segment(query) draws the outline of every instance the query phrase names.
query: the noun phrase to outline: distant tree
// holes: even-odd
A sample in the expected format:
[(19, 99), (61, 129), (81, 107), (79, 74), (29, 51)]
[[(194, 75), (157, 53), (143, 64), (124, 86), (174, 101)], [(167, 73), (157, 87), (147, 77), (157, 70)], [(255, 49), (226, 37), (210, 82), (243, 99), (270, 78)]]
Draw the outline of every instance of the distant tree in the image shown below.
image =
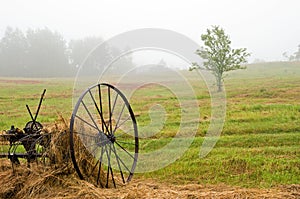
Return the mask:
[(201, 39), (204, 43), (204, 47), (202, 47), (196, 51), (196, 54), (203, 58), (204, 60), (203, 64), (204, 68), (196, 63), (194, 63), (190, 70), (199, 68), (208, 70), (212, 72), (216, 79), (218, 91), (222, 91), (222, 83), (225, 73), (234, 70), (240, 69), (244, 69), (247, 67), (240, 65), (247, 62), (246, 58), (251, 55), (246, 51), (246, 48), (232, 49), (231, 46), (231, 42), (228, 35), (226, 35), (223, 29), (218, 26), (213, 26), (212, 29), (207, 29), (206, 34), (201, 34)]
[(38, 29), (34, 30), (30, 29), (28, 30), (26, 35), (28, 44), (27, 62), (28, 72), (27, 70), (29, 76), (40, 77), (67, 76), (70, 76), (72, 72), (69, 64), (68, 57), (66, 53), (67, 45), (66, 47), (66, 42), (62, 36), (58, 32), (53, 32), (47, 28), (42, 29)]
[(75, 40), (71, 40), (68, 45), (70, 53), (69, 51), (69, 53), (70, 63), (75, 67), (79, 67), (92, 50), (97, 47), (97, 45), (101, 44), (103, 41), (104, 40), (100, 37), (85, 37), (87, 38)]
[(0, 76), (23, 76), (26, 69), (26, 58), (28, 50), (28, 43), (25, 36), (22, 31), (18, 29), (14, 29), (10, 27), (7, 27), (5, 31), (4, 37), (0, 40)]
[(300, 61), (300, 45), (298, 45), (298, 51), (297, 51), (292, 55), (289, 57), (289, 61)]
[[(100, 37), (85, 37), (87, 38), (76, 40), (71, 40), (69, 43), (69, 52), (70, 62), (72, 66), (77, 68), (83, 64), (84, 70), (80, 71), (86, 75), (91, 75), (100, 74), (104, 69), (104, 67), (111, 63), (111, 57), (116, 57), (120, 56), (124, 52), (131, 50), (129, 49), (121, 50), (115, 47), (107, 45), (106, 43), (103, 43), (103, 39)], [(122, 74), (129, 70), (127, 69), (133, 66), (132, 59), (130, 55), (122, 56), (109, 66), (109, 70), (115, 74)]]
[(282, 55), (286, 60), (290, 60), (290, 57), (287, 52), (284, 52)]
[[(69, 56), (70, 62), (73, 67), (77, 68), (83, 64), (84, 70), (80, 71), (86, 75), (92, 75), (99, 74), (104, 69), (104, 65), (107, 63), (108, 59), (111, 55), (111, 53), (108, 47), (105, 43), (103, 43), (103, 39), (100, 37), (86, 37), (86, 38), (75, 40), (71, 40), (69, 43)], [(100, 45), (102, 44), (105, 46)]]
[[(100, 74), (111, 61), (111, 57), (118, 57), (116, 62), (109, 67), (115, 73), (122, 74), (124, 73), (133, 67), (132, 56), (125, 53), (131, 49), (120, 49), (106, 44), (101, 37), (89, 37), (79, 40), (71, 40), (68, 44), (65, 40), (62, 35), (47, 28), (37, 29), (28, 29), (25, 34), (20, 30), (7, 27), (3, 38), (0, 38), (0, 76), (17, 76), (40, 77), (70, 76), (75, 74), (77, 68), (85, 61), (85, 70), (83, 71), (85, 75), (91, 75)], [(96, 47), (102, 43), (101, 48)]]
[(119, 49), (115, 47), (111, 46), (109, 48), (112, 56), (115, 58), (118, 57), (118, 59), (109, 67), (111, 67), (110, 70), (113, 74), (123, 74), (129, 71), (136, 66), (133, 64), (131, 53), (130, 54), (131, 49), (129, 47), (125, 47), (125, 49)]

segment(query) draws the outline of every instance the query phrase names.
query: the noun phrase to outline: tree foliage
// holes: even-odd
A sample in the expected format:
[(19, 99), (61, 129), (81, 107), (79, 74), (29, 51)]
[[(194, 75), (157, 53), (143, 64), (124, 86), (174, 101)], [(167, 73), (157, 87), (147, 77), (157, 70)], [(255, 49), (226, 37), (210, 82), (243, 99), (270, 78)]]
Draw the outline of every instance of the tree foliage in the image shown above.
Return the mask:
[(0, 42), (0, 62), (1, 76), (28, 77), (41, 77), (64, 76), (70, 76), (71, 70), (69, 66), (67, 53), (65, 53), (67, 48), (67, 43), (59, 33), (53, 32), (47, 28), (34, 30), (32, 29), (28, 29), (25, 35), (21, 30), (8, 27), (7, 28), (4, 35)]
[(22, 31), (18, 29), (14, 29), (10, 27), (7, 27), (4, 36), (0, 41), (0, 67), (1, 75), (14, 76), (17, 74), (21, 72), (25, 72), (26, 64), (26, 59), (28, 47), (28, 42), (27, 44), (26, 38)]
[(198, 68), (208, 70), (212, 72), (216, 79), (217, 84), (218, 88), (218, 92), (222, 90), (222, 83), (225, 73), (234, 70), (240, 69), (244, 69), (247, 67), (240, 65), (247, 62), (246, 58), (250, 55), (246, 48), (232, 49), (231, 46), (231, 42), (229, 36), (225, 34), (225, 30), (217, 26), (213, 26), (212, 29), (207, 29), (206, 34), (201, 34), (201, 39), (204, 43), (204, 46), (197, 50), (196, 53), (198, 55), (203, 59), (204, 59), (203, 66), (201, 66), (196, 63), (193, 64), (193, 67), (191, 67), (191, 70)]
[(296, 51), (293, 55), (289, 56), (289, 61), (300, 61), (300, 45), (298, 45), (298, 51)]
[[(131, 69), (134, 65), (132, 59), (131, 54), (127, 54), (123, 56), (119, 57), (123, 53), (131, 50), (128, 48), (122, 50), (110, 45), (106, 42), (105, 43), (101, 37), (85, 37), (87, 38), (76, 40), (71, 40), (69, 43), (70, 57), (70, 61), (71, 65), (77, 68), (81, 66), (85, 69), (80, 72), (85, 73), (82, 75), (90, 75), (101, 74), (107, 65), (110, 69), (105, 72), (111, 72), (114, 74), (122, 74), (126, 72)], [(117, 57), (115, 61), (112, 60)]]
[[(100, 44), (104, 41), (103, 40), (101, 37), (86, 37), (86, 38), (74, 40), (72, 40), (69, 42), (70, 56), (70, 62), (73, 66), (78, 67), (82, 64), (82, 63), (87, 57), (93, 49), (94, 49)], [(94, 62), (98, 62), (101, 60), (97, 60), (97, 57), (94, 57)]]
[(70, 76), (71, 71), (68, 65), (68, 57), (66, 53), (67, 44), (63, 37), (58, 32), (53, 32), (47, 28), (42, 29), (38, 29), (34, 30), (30, 29), (27, 32), (26, 36), (28, 44), (27, 62), (28, 72), (31, 76), (37, 77), (58, 76)]

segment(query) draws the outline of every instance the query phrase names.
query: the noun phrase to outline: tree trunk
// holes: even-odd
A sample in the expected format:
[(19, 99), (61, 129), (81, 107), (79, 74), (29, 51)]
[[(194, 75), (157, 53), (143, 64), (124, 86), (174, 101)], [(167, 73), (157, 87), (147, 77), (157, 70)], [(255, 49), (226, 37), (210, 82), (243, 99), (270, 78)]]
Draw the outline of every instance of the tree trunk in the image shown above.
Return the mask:
[(219, 92), (221, 92), (223, 90), (222, 85), (222, 76), (218, 75), (219, 76), (216, 76), (218, 91)]

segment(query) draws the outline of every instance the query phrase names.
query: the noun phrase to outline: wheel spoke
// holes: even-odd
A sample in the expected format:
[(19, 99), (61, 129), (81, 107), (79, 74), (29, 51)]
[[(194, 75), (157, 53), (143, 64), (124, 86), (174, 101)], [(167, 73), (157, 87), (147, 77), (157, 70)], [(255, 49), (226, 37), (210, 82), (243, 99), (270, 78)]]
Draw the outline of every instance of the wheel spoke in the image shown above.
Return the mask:
[(92, 169), (90, 175), (87, 176), (90, 177), (93, 173), (99, 162), (98, 160), (95, 165)]
[(76, 117), (80, 120), (85, 123), (89, 126), (97, 130), (98, 130), (98, 128), (94, 126), (82, 118), (77, 115), (74, 116)]
[(109, 122), (110, 130), (110, 134), (112, 134), (112, 117), (111, 102), (111, 98), (110, 87), (108, 87), (108, 103), (109, 117)]
[(83, 101), (81, 101), (81, 102), (88, 114), (90, 118), (99, 132), (100, 132), (100, 131), (97, 125), (90, 112)]
[(118, 143), (120, 143), (132, 145), (136, 145), (136, 144), (128, 142), (126, 142), (118, 140)]
[(110, 159), (111, 161), (111, 149), (112, 151), (111, 146), (109, 143), (109, 166), (111, 173), (113, 183), (115, 188), (116, 188), (115, 179), (114, 181), (114, 176), (111, 164)]
[(120, 121), (122, 115), (125, 107), (125, 103), (124, 103), (120, 114), (118, 118), (118, 120), (115, 127), (113, 131), (113, 135), (114, 134), (118, 127), (118, 125)]
[(116, 126), (115, 130), (118, 130), (116, 129), (120, 127), (131, 118), (130, 114), (123, 122), (122, 120), (122, 123), (120, 125)]
[(131, 154), (123, 147), (116, 141), (114, 142), (124, 151), (131, 157), (135, 160), (135, 157), (131, 156), (133, 155)]
[(118, 166), (122, 179), (123, 183), (125, 183), (125, 181), (122, 169), (120, 165), (119, 158), (118, 154), (117, 153), (114, 145), (112, 145), (113, 147), (113, 151), (116, 157), (117, 162)]
[(113, 115), (116, 104), (119, 94), (117, 93), (116, 97), (115, 98), (112, 110), (112, 117)]
[(91, 153), (94, 157), (96, 154), (95, 153), (98, 148), (98, 146), (97, 144), (93, 150), (92, 151)]
[(87, 149), (88, 148), (93, 146), (97, 146), (99, 144), (97, 143), (92, 143), (94, 144), (84, 145)]
[(107, 156), (108, 164), (107, 172), (106, 183), (106, 188), (108, 188), (109, 175), (110, 171), (110, 155), (108, 153), (106, 145), (107, 146), (106, 144), (105, 147), (105, 151)]
[(103, 189), (103, 185), (100, 178), (101, 172), (102, 159), (103, 153), (104, 151), (102, 146), (101, 148), (101, 154), (99, 160), (100, 164), (99, 162), (99, 167), (97, 175), (97, 184), (99, 184), (99, 178), (100, 180), (100, 185)]
[(125, 168), (131, 175), (131, 171), (130, 170), (122, 160), (116, 153), (116, 156)]
[[(124, 133), (124, 130), (120, 131), (119, 131), (116, 133), (114, 132), (115, 137), (124, 138), (129, 136), (133, 137), (133, 135), (131, 135), (127, 132), (131, 132), (129, 131), (134, 130), (134, 128), (132, 127), (128, 129), (124, 129), (126, 130)], [(120, 133), (122, 135), (119, 135)], [(116, 135), (117, 133), (118, 135)]]
[(80, 133), (76, 132), (75, 134), (82, 135), (86, 137), (90, 137), (95, 138), (95, 135), (89, 135), (85, 133)]
[(100, 110), (92, 94), (90, 90), (89, 89), (89, 93), (94, 103), (96, 109), (97, 109), (99, 116), (100, 114), (102, 124), (104, 124), (104, 126), (108, 133), (108, 128), (105, 123), (104, 120), (102, 110), (100, 113)]
[[(98, 90), (99, 98), (100, 108), (100, 112), (103, 113), (102, 102), (102, 96), (101, 91), (100, 84), (98, 84)], [(102, 119), (101, 118), (102, 123), (101, 121), (102, 129), (103, 133), (104, 131), (104, 123), (105, 125), (103, 116), (101, 113)]]

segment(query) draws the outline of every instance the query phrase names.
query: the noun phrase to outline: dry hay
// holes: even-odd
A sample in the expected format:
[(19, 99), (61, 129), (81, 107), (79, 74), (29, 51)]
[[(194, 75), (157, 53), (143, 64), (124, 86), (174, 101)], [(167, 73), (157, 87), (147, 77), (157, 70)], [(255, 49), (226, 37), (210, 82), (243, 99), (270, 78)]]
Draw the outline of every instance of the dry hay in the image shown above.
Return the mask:
[(273, 198), (288, 198), (295, 199), (300, 197), (300, 185), (292, 185), (269, 189), (262, 189), (230, 187), (225, 185), (213, 185), (207, 186), (195, 184), (183, 185), (171, 185), (159, 183), (148, 180), (135, 180), (126, 186), (120, 187), (116, 189), (105, 189), (99, 188), (86, 181), (80, 180), (74, 175), (68, 175), (62, 170), (57, 170), (47, 174), (46, 173), (32, 172), (29, 174), (28, 172), (19, 173), (13, 176), (9, 175), (5, 172), (0, 172), (0, 182), (4, 184), (0, 188), (0, 198), (16, 198), (20, 199), (31, 198), (43, 198), (47, 199), (54, 198), (58, 199), (67, 198), (116, 198), (128, 199), (143, 198), (185, 198), (190, 199), (203, 198), (207, 199), (208, 198), (228, 199), (235, 198)]
[(91, 191), (97, 187), (85, 181), (79, 180), (74, 172), (68, 172), (70, 171), (66, 166), (65, 168), (43, 171), (36, 168), (30, 169), (26, 168), (18, 169), (14, 174), (9, 170), (0, 172), (0, 181), (2, 186), (0, 188), (0, 198), (16, 198), (20, 199), (35, 198), (99, 198), (99, 191), (97, 192)]
[[(61, 168), (65, 168), (71, 173), (75, 173), (73, 168), (73, 164), (70, 157), (70, 146), (69, 141), (70, 131), (69, 127), (67, 123), (63, 117), (59, 117), (59, 122), (52, 126), (45, 131), (51, 132), (51, 140), (50, 147), (48, 151), (48, 155), (50, 160), (50, 165), (54, 165), (56, 169)], [(101, 184), (105, 184), (106, 180), (106, 177), (103, 171), (101, 169), (99, 181), (97, 183), (97, 177), (98, 173), (97, 169), (94, 169), (94, 165), (97, 163), (94, 157), (86, 148), (81, 141), (81, 139), (75, 134), (73, 134), (75, 156), (77, 161), (78, 166), (85, 180), (97, 186)], [(108, 187), (113, 187), (110, 183)]]

